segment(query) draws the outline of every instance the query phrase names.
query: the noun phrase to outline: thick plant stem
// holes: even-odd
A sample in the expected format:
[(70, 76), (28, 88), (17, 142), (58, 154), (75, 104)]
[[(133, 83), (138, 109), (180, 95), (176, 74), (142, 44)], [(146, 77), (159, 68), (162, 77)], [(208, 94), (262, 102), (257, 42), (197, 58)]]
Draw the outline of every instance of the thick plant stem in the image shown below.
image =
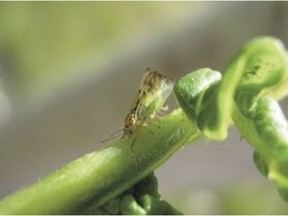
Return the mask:
[(183, 112), (179, 109), (146, 127), (142, 127), (138, 133), (134, 136), (116, 141), (102, 150), (88, 154), (74, 161), (48, 176), (32, 185), (21, 190), (3, 199), (0, 203), (0, 214), (72, 214), (80, 211), (93, 204), (95, 207), (100, 206), (108, 200), (127, 189), (149, 174), (166, 160), (178, 149), (190, 142), (194, 141), (202, 136), (196, 125), (192, 123), (187, 118)]

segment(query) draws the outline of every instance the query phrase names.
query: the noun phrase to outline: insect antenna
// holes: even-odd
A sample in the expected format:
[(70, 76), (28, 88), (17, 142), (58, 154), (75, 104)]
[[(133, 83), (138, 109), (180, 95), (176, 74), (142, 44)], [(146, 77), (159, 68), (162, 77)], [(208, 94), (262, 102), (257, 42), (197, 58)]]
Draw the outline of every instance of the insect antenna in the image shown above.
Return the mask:
[(123, 128), (120, 129), (119, 129), (111, 134), (110, 135), (109, 137), (101, 141), (102, 144), (106, 143), (111, 140), (115, 139), (121, 136), (123, 134), (119, 132), (123, 132)]
[(123, 128), (119, 129), (111, 134), (110, 134), (109, 138), (110, 137), (114, 136), (118, 134), (118, 136), (120, 132), (123, 132)]

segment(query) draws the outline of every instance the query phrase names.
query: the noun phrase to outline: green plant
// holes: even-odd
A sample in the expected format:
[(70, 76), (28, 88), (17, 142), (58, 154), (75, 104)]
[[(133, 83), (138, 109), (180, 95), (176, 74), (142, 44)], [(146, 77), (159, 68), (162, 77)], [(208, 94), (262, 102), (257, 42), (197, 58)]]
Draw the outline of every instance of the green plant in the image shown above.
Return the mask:
[[(42, 180), (7, 197), (0, 202), (0, 214), (91, 214), (96, 213), (105, 214), (167, 214), (180, 213), (161, 199), (157, 191), (157, 181), (151, 173), (181, 147), (189, 143), (195, 143), (199, 138), (207, 137), (213, 140), (225, 140), (229, 126), (234, 123), (243, 137), (255, 148), (255, 163), (260, 172), (276, 183), (279, 191), (284, 199), (288, 199), (288, 124), (276, 100), (283, 98), (287, 94), (288, 64), (287, 53), (280, 41), (270, 37), (261, 37), (248, 42), (236, 55), (227, 66), (223, 74), (223, 79), (219, 72), (204, 68), (188, 74), (178, 80), (173, 88), (180, 108), (158, 120), (152, 122), (138, 131), (136, 140), (132, 135), (116, 141), (102, 150), (88, 154), (76, 160)], [(131, 142), (135, 142), (132, 149)]]

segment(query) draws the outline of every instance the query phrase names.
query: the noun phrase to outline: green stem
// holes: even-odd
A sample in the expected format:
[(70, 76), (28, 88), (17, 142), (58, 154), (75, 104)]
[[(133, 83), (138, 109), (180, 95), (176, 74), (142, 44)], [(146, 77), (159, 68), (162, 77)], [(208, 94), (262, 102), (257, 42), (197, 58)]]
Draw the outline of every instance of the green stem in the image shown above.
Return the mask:
[(100, 206), (108, 200), (124, 191), (152, 172), (156, 168), (169, 158), (174, 152), (185, 144), (194, 141), (202, 136), (195, 123), (191, 123), (187, 118), (183, 112), (179, 109), (164, 117), (158, 121), (155, 121), (148, 126), (140, 129), (136, 136), (118, 140), (102, 150), (88, 154), (72, 162), (45, 178), (26, 188), (22, 189), (15, 193), (3, 199), (0, 203), (0, 214), (67, 214), (79, 211), (87, 206)]

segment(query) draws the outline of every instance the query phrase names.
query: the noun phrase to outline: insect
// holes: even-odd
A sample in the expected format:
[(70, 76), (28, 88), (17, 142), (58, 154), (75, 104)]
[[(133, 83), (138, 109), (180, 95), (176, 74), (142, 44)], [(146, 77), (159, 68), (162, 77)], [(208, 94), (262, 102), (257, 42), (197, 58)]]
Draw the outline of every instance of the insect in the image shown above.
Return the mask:
[(121, 138), (133, 135), (141, 127), (147, 125), (149, 120), (153, 119), (156, 113), (163, 109), (163, 106), (166, 100), (171, 93), (173, 89), (173, 81), (168, 77), (159, 73), (159, 72), (151, 70), (150, 68), (147, 68), (144, 74), (140, 84), (138, 92), (132, 105), (130, 111), (127, 115), (125, 119), (124, 126), (124, 134)]

